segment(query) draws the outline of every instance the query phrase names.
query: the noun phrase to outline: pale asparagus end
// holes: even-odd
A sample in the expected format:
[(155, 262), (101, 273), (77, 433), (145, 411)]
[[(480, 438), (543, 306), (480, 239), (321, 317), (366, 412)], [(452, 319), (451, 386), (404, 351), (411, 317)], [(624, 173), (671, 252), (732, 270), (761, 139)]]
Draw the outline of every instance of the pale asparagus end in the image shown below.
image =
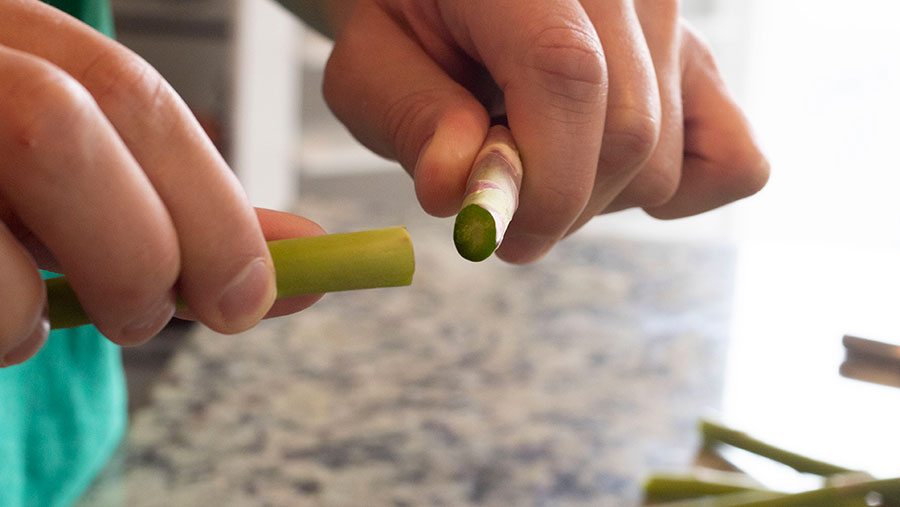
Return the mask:
[[(475, 261), (485, 260), (501, 243), (507, 228), (518, 206), (518, 198), (523, 174), (521, 161), (514, 141), (508, 129), (500, 124), (490, 128), (484, 144), (476, 157), (467, 185), (466, 193), (454, 229), (454, 241), (460, 254), (467, 259)], [(487, 235), (487, 231), (492, 231), (493, 235)]]

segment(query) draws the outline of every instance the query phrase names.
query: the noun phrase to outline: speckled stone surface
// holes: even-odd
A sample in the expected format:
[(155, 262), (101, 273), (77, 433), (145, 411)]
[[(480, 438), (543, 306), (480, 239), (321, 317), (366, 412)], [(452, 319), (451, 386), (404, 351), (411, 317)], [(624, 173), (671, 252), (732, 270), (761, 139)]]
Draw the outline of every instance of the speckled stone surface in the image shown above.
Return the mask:
[(210, 505), (441, 506), (472, 505), (561, 506), (626, 506), (640, 503), (640, 481), (649, 472), (689, 465), (696, 447), (695, 419), (718, 405), (731, 302), (734, 254), (727, 246), (652, 243), (600, 235), (575, 235), (534, 266), (511, 266), (495, 260), (470, 265), (453, 250), (450, 221), (425, 217), (407, 197), (348, 201), (335, 198), (341, 188), (324, 186), (299, 203), (296, 209), (334, 232), (401, 224), (409, 225), (417, 253), (417, 271), (413, 287), (327, 295), (319, 304), (299, 314), (266, 322), (249, 332), (229, 337), (200, 328), (190, 335), (152, 391), (152, 402), (136, 414), (120, 454), (85, 499), (85, 505), (176, 506)]

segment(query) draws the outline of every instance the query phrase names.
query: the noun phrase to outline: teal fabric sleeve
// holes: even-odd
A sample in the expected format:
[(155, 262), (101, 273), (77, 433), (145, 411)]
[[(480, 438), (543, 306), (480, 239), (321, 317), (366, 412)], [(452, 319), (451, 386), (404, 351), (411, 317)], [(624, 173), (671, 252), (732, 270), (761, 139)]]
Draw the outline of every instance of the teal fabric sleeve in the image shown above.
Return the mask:
[(111, 13), (111, 8), (108, 0), (45, 0), (45, 2), (76, 17), (105, 34), (111, 37), (114, 35), (113, 26), (113, 19)]
[(125, 430), (127, 413), (127, 398), (119, 348), (101, 336), (92, 326), (53, 331), (45, 346), (29, 361), (0, 371), (0, 485), (0, 505), (6, 507), (69, 506), (81, 495), (115, 450)]
[[(120, 349), (101, 336), (92, 326), (53, 332), (36, 356), (23, 364), (0, 370), (0, 507), (67, 506), (76, 501), (113, 453), (125, 432), (127, 413), (127, 399)], [(112, 20), (107, 0), (59, 0), (48, 2), (88, 22), (108, 35), (112, 34)]]

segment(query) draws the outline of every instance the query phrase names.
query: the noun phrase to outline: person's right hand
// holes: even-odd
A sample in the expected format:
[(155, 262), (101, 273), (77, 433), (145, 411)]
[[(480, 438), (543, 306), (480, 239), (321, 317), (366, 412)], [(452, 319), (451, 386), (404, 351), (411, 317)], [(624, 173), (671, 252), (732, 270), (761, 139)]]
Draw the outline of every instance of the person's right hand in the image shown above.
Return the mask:
[(701, 213), (756, 193), (767, 181), (770, 169), (740, 108), (726, 88), (709, 48), (680, 17), (678, 0), (335, 0), (321, 1), (322, 25), (335, 37), (335, 46), (326, 66), (323, 87), (325, 99), (335, 114), (362, 143), (383, 156), (397, 160), (413, 177), (422, 209), (438, 217), (459, 213), (473, 162), (486, 137), (490, 117), (504, 112), (521, 157), (523, 172), (519, 205), (496, 255), (509, 262), (531, 263), (597, 215), (638, 207), (657, 218), (670, 219)]
[[(260, 222), (276, 223), (274, 236), (318, 234), (322, 230), (304, 218), (255, 214), (237, 180), (181, 99), (150, 65), (120, 45), (64, 13), (35, 0), (0, 0), (0, 273), (0, 366), (22, 363), (43, 345), (48, 333), (45, 292), (38, 267), (64, 273), (99, 331), (116, 343), (127, 345), (142, 343), (159, 331), (174, 314), (175, 285), (195, 318), (219, 332), (239, 332), (256, 324), (271, 308), (275, 295), (274, 270)], [(279, 313), (298, 310), (316, 300), (308, 296), (292, 303), (281, 303)]]

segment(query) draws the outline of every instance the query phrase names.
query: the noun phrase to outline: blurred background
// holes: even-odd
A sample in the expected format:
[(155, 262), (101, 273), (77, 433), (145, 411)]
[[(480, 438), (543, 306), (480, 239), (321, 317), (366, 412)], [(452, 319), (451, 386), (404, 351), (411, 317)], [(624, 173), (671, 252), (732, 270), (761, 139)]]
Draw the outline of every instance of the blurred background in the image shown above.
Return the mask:
[[(750, 201), (695, 219), (663, 224), (641, 218), (637, 211), (596, 221), (595, 228), (641, 234), (683, 235), (694, 234), (765, 239), (800, 239), (898, 246), (891, 160), (900, 101), (894, 90), (900, 73), (892, 51), (897, 45), (897, 7), (872, 0), (860, 2), (848, 10), (840, 1), (769, 1), (685, 0), (682, 13), (706, 37), (714, 51), (727, 82), (747, 112), (775, 169), (767, 191)], [(356, 143), (330, 114), (321, 97), (322, 71), (330, 50), (330, 41), (305, 27), (271, 0), (114, 0), (118, 38), (154, 64), (170, 80), (207, 125), (245, 183), (254, 204), (279, 208), (290, 206), (304, 179), (398, 171), (397, 165), (373, 155)]]
[[(698, 394), (686, 418), (695, 418), (703, 407), (712, 407), (724, 420), (807, 453), (885, 475), (900, 474), (895, 463), (900, 447), (893, 437), (900, 415), (896, 387), (872, 384), (838, 375), (845, 354), (839, 339), (847, 332), (893, 341), (900, 339), (897, 305), (900, 282), (900, 200), (897, 196), (900, 101), (900, 4), (871, 0), (850, 3), (833, 0), (684, 0), (683, 13), (713, 47), (725, 79), (749, 117), (773, 168), (769, 185), (755, 197), (698, 217), (668, 222), (656, 221), (635, 210), (595, 219), (578, 237), (573, 250), (612, 251), (624, 244), (672, 252), (628, 273), (631, 282), (654, 274), (653, 268), (719, 287), (698, 297), (698, 314), (718, 352), (697, 356), (667, 348), (667, 362), (683, 361), (709, 369), (712, 393)], [(385, 220), (399, 220), (448, 239), (453, 222), (426, 217), (415, 205), (411, 184), (399, 166), (368, 153), (330, 114), (321, 97), (322, 72), (331, 43), (303, 25), (270, 0), (114, 0), (118, 38), (154, 64), (183, 95), (231, 163), (255, 205), (296, 211), (320, 222), (329, 230), (395, 225)], [(176, 326), (169, 339), (127, 352), (136, 406), (153, 401), (146, 394), (189, 328)], [(635, 340), (694, 328), (687, 309), (656, 307), (616, 317), (649, 323)], [(571, 274), (571, 283), (560, 291), (575, 300), (598, 301), (591, 318), (616, 305), (607, 287), (575, 283), (582, 275)], [(452, 266), (454, 276), (498, 276), (511, 268), (490, 261), (476, 268)], [(686, 455), (676, 453), (629, 469), (635, 473), (655, 464), (675, 465)], [(553, 269), (574, 261), (564, 251), (541, 262)], [(712, 251), (722, 265), (706, 271)], [(609, 505), (635, 497), (631, 489)], [(431, 268), (427, 251), (419, 276)], [(582, 267), (599, 270), (610, 268), (601, 262)], [(314, 322), (316, 310), (325, 303), (302, 314)], [(536, 273), (521, 268), (513, 277)], [(719, 310), (703, 314), (704, 304)], [(581, 504), (549, 501), (545, 505)]]

